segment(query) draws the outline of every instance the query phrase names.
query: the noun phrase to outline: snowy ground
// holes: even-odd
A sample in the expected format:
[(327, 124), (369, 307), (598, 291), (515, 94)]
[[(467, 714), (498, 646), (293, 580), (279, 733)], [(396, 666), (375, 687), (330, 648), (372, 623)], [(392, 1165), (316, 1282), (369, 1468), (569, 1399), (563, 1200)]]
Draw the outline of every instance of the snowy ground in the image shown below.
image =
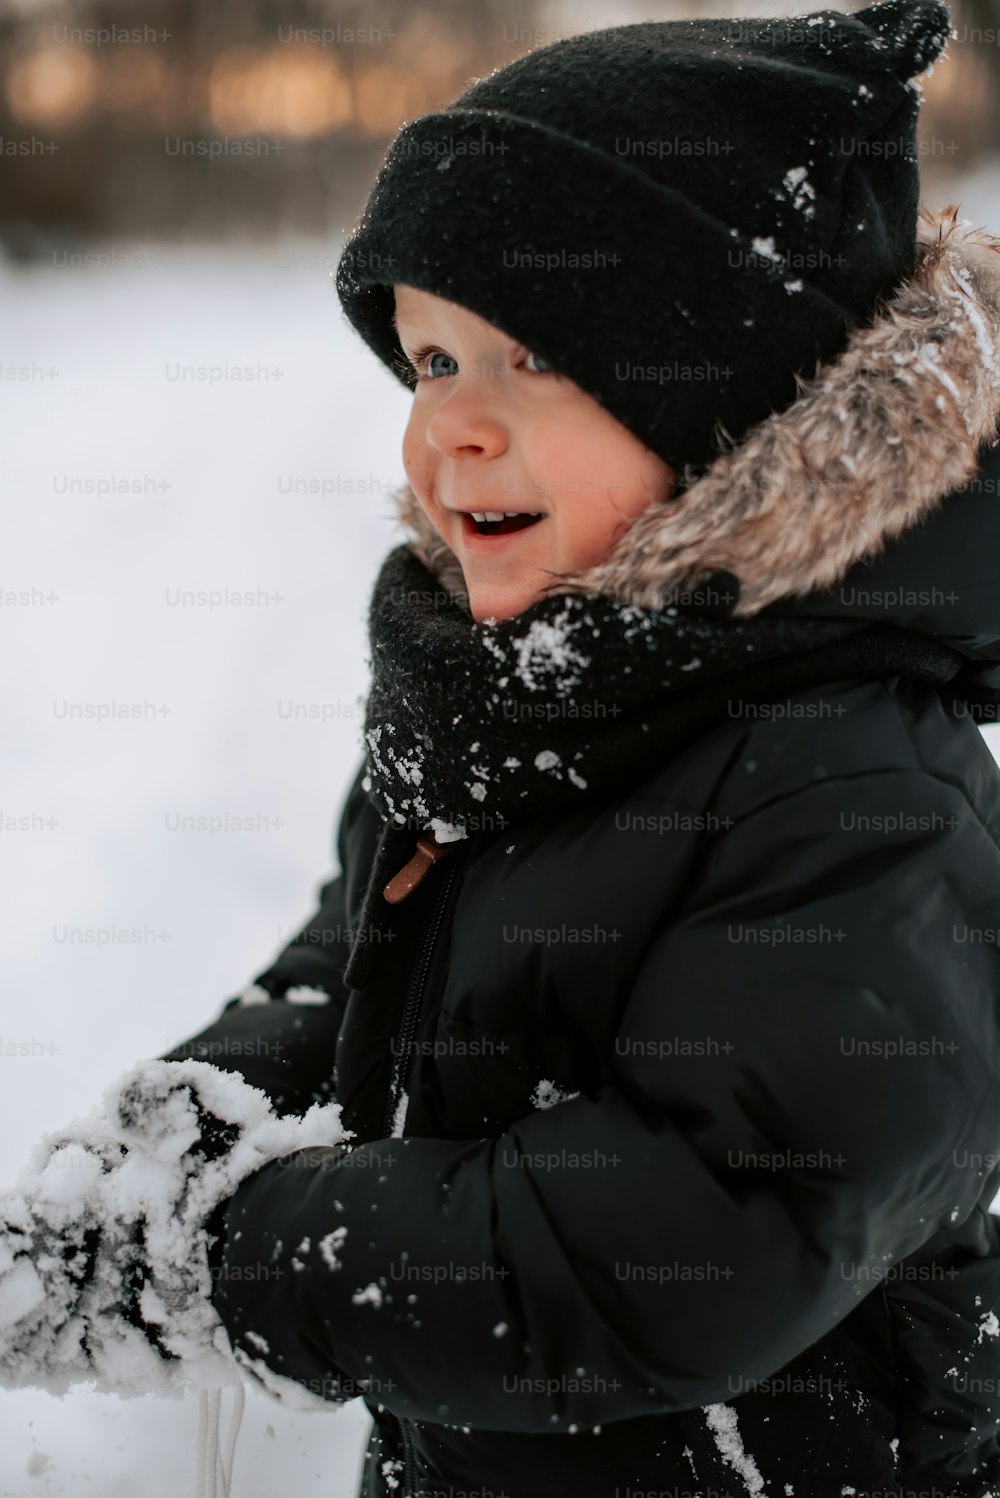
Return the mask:
[[(389, 520), (388, 489), (403, 477), (398, 445), (410, 398), (342, 321), (329, 278), (337, 243), (240, 252), (140, 250), (138, 266), (0, 268), (6, 323), (2, 364), (31, 367), (32, 378), (3, 381), (5, 491), (2, 590), (24, 590), (31, 601), (0, 612), (5, 768), (0, 816), (30, 818), (27, 831), (5, 831), (0, 890), (5, 1001), (0, 1022), (0, 1182), (11, 1182), (33, 1138), (89, 1108), (116, 1074), (202, 1028), (312, 914), (317, 886), (335, 870), (334, 819), (361, 752), (359, 698), (365, 689), (365, 606), (379, 558), (401, 537)], [(81, 1392), (57, 1403), (45, 1395), (3, 1395), (0, 1494), (172, 1498), (194, 1491), (195, 1400), (128, 1403)], [(331, 1415), (293, 1416), (251, 1392), (236, 1458), (233, 1498), (350, 1498), (370, 1418), (359, 1400)], [(252, 605), (180, 605), (176, 590), (251, 591)], [(179, 379), (178, 365), (252, 367), (253, 381)], [(179, 830), (179, 817), (252, 818), (252, 830)], [(71, 703), (94, 709), (114, 702), (137, 710), (131, 718), (67, 717)], [(290, 702), (315, 705), (318, 718), (290, 718)], [(137, 493), (94, 492), (126, 481)]]
[[(203, 1027), (312, 914), (315, 890), (334, 871), (333, 822), (360, 755), (359, 700), (366, 686), (365, 608), (376, 567), (399, 535), (389, 521), (388, 490), (403, 477), (398, 448), (409, 397), (342, 322), (328, 275), (339, 249), (336, 243), (257, 250), (136, 250), (137, 265), (0, 267), (0, 297), (7, 311), (1, 363), (28, 367), (28, 377), (3, 380), (6, 492), (1, 588), (29, 595), (0, 611), (5, 756), (0, 940), (5, 992), (0, 1025), (0, 1183), (12, 1181), (32, 1139), (88, 1108), (117, 1073)], [(123, 1403), (92, 1394), (49, 1396), (3, 1395), (0, 1498), (97, 1493), (103, 1498), (178, 1498), (194, 1489), (195, 1401)], [(368, 1420), (360, 1401), (328, 1415), (293, 1416), (251, 1392), (237, 1454), (233, 1498), (352, 1498)], [(179, 817), (253, 818), (253, 830), (179, 830)], [(182, 367), (249, 366), (251, 380), (179, 378)], [(176, 590), (226, 591), (229, 601), (181, 604)], [(313, 705), (319, 717), (291, 718), (290, 703)], [(132, 717), (97, 717), (112, 704), (127, 705)], [(254, 602), (236, 606), (231, 590), (251, 591)], [(129, 482), (138, 492), (100, 492)]]

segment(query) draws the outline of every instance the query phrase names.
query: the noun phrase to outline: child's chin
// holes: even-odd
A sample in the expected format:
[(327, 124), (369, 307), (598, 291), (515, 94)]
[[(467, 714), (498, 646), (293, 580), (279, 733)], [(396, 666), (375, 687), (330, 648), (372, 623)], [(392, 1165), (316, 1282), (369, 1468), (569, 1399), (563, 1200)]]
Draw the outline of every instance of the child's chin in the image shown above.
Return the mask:
[(529, 589), (503, 588), (478, 588), (473, 585), (469, 590), (469, 606), (474, 619), (478, 623), (482, 623), (492, 618), (498, 622), (516, 617), (536, 601), (538, 595)]

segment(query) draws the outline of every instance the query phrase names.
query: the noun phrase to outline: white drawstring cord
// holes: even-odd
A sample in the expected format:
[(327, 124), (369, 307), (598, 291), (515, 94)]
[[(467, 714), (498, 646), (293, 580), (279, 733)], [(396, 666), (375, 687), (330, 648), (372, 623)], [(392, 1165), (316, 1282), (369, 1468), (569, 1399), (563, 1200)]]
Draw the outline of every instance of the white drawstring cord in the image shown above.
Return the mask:
[(209, 1463), (209, 1449), (218, 1452), (219, 1391), (199, 1390), (196, 1498), (215, 1498), (216, 1476), (214, 1459), (212, 1463), (211, 1489), (208, 1485)]
[(236, 1444), (245, 1406), (245, 1386), (241, 1382), (234, 1386), (234, 1402), (227, 1435), (225, 1457), (220, 1453), (220, 1461), (224, 1488), (219, 1498), (229, 1498), (232, 1478)]
[(196, 1498), (230, 1498), (230, 1491), (236, 1442), (245, 1407), (245, 1391), (242, 1382), (234, 1386), (234, 1404), (227, 1433), (225, 1455), (219, 1446), (219, 1424), (222, 1389), (200, 1390), (198, 1418)]

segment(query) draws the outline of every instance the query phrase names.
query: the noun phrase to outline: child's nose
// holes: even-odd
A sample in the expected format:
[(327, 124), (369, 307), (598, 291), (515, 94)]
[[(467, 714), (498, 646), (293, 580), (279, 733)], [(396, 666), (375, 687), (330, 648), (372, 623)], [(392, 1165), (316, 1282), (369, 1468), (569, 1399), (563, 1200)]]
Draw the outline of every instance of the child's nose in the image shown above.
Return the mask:
[(470, 456), (494, 457), (504, 453), (510, 440), (507, 424), (497, 413), (496, 406), (484, 393), (466, 390), (454, 390), (429, 419), (426, 430), (427, 442), (444, 457)]

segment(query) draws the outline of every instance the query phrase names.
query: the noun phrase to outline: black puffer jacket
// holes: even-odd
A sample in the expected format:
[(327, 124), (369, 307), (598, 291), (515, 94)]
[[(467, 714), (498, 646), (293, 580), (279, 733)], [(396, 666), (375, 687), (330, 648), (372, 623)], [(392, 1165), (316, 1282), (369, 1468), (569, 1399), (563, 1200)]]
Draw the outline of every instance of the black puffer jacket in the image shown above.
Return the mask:
[(364, 1498), (716, 1495), (817, 1498), (896, 1493), (972, 1498), (1000, 1492), (1000, 1219), (987, 1211), (1000, 1183), (1000, 774), (978, 728), (1000, 704), (1000, 450), (982, 451), (980, 476), (872, 561), (854, 563), (838, 589), (772, 605), (771, 613), (862, 618), (947, 644), (961, 667), (947, 689), (897, 672), (823, 682), (717, 722), (638, 782), (623, 768), (615, 794), (581, 799), (578, 811), (475, 831), (404, 900), (363, 989), (342, 980), (382, 824), (357, 772), (337, 830), (338, 866), (310, 923), (208, 1030), (174, 1050), (238, 1069), (289, 1112), (336, 1093), (357, 1147), (337, 1164), (321, 1149), (266, 1167), (242, 1186), (224, 1214), (225, 1249), (214, 1298), (235, 1342), (320, 1395), (362, 1392), (375, 1420), (365, 1464)]

